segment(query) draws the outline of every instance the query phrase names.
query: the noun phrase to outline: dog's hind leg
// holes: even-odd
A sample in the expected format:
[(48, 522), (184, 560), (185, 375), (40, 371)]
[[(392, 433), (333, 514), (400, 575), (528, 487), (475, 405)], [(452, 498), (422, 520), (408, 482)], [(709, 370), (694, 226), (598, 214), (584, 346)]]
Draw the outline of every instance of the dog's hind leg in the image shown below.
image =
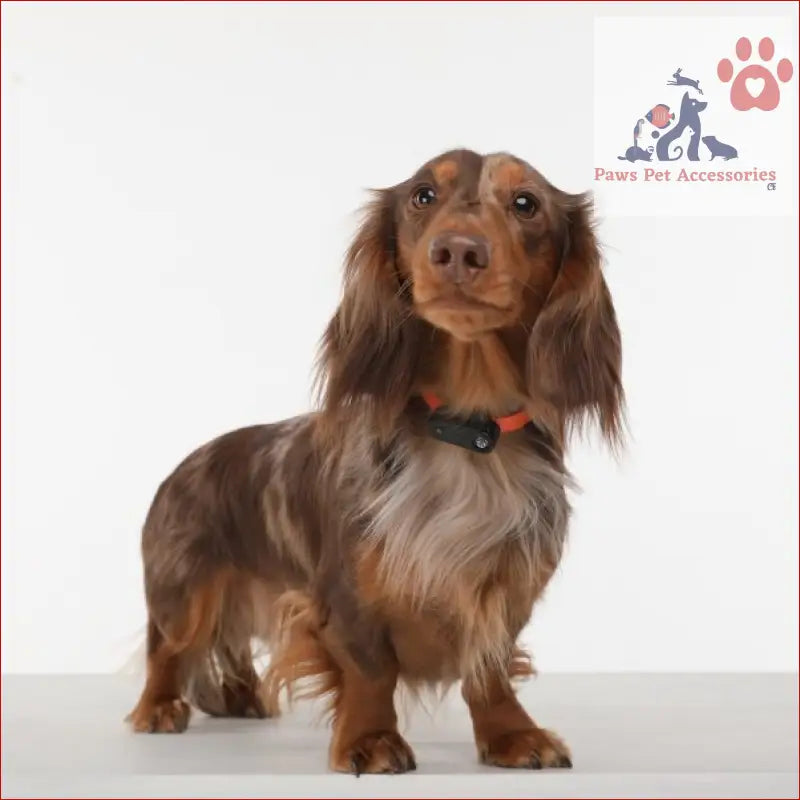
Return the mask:
[(239, 605), (227, 601), (219, 623), (219, 631), (209, 658), (193, 675), (189, 691), (190, 702), (212, 716), (262, 718), (276, 715), (267, 708), (259, 695), (261, 680), (254, 666), (251, 638), (253, 634), (252, 615)]
[(147, 677), (145, 686), (138, 703), (128, 718), (134, 730), (138, 732), (182, 732), (188, 725), (190, 709), (184, 695), (188, 679), (198, 664), (209, 657), (209, 652), (219, 613), (224, 585), (224, 577), (220, 575), (186, 595), (184, 600), (178, 604), (179, 611), (165, 619), (156, 616), (151, 608), (148, 622), (147, 645)]
[(254, 636), (266, 641), (270, 614), (277, 592), (267, 584), (258, 582), (240, 573), (233, 572), (227, 583), (211, 648), (206, 658), (192, 666), (187, 693), (190, 703), (212, 716), (262, 718), (278, 715), (278, 708), (264, 702), (261, 696), (261, 679), (255, 668), (251, 641)]
[(248, 648), (247, 652), (242, 652), (237, 656), (228, 650), (223, 651), (224, 665), (222, 692), (225, 710), (223, 716), (261, 718), (265, 718), (273, 715), (265, 706), (259, 695), (260, 679), (254, 668), (251, 653)]

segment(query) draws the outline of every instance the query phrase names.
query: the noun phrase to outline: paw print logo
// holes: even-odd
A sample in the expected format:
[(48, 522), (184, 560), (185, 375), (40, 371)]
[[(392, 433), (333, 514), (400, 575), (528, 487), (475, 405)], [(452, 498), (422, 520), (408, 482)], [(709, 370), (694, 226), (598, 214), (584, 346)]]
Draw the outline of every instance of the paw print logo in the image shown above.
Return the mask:
[[(775, 77), (768, 67), (763, 64), (746, 64), (733, 79), (730, 95), (732, 107), (743, 112), (756, 107), (764, 111), (774, 110), (780, 102), (780, 89)], [(752, 46), (749, 38), (743, 37), (736, 42), (735, 52), (739, 60), (743, 62), (749, 61), (752, 54)], [(761, 39), (758, 45), (758, 55), (763, 62), (770, 62), (774, 54), (774, 43), (770, 38), (766, 37)], [(730, 82), (734, 75), (734, 67), (729, 59), (725, 58), (718, 63), (717, 72), (719, 79), (724, 83)], [(784, 83), (792, 79), (793, 67), (789, 59), (783, 58), (777, 64), (776, 71), (778, 80)]]

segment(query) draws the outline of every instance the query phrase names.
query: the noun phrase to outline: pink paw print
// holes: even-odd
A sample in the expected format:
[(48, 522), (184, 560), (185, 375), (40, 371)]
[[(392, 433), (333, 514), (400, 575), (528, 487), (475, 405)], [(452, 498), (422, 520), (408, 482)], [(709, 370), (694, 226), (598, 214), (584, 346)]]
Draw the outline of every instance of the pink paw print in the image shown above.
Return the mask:
[[(734, 108), (741, 111), (757, 108), (766, 111), (774, 110), (778, 106), (780, 99), (780, 89), (773, 73), (763, 64), (748, 64), (742, 68), (733, 81), (730, 94), (731, 103)], [(752, 54), (752, 46), (749, 38), (743, 37), (737, 41), (735, 49), (738, 59), (744, 62), (749, 60)], [(774, 42), (768, 37), (763, 37), (758, 44), (758, 54), (762, 61), (769, 62), (774, 54)], [(718, 62), (717, 71), (719, 79), (726, 84), (733, 78), (734, 67), (730, 60), (726, 58)], [(778, 79), (784, 83), (792, 79), (793, 67), (789, 59), (783, 58), (777, 64), (776, 71)]]

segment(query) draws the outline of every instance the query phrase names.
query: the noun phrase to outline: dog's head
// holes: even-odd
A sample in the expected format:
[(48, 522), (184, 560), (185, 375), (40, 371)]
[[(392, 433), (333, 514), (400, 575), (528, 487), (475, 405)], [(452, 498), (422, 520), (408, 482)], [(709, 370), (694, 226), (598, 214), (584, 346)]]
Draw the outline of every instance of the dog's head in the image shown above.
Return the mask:
[(391, 191), (391, 210), (397, 237), (396, 264), (400, 279), (411, 286), (415, 313), (460, 340), (472, 340), (498, 329), (533, 321), (530, 304), (537, 297), (543, 299), (554, 279), (557, 266), (555, 254), (558, 239), (551, 234), (564, 224), (557, 194), (529, 165), (505, 154), (482, 157), (471, 152), (447, 154), (424, 166), (408, 181)]
[(682, 98), (680, 113), (679, 117), (684, 118), (695, 117), (707, 107), (707, 102), (698, 100), (691, 97), (688, 92), (685, 92)]
[(592, 226), (590, 198), (559, 191), (526, 162), (507, 154), (482, 155), (465, 150), (449, 152), (427, 163), (410, 178), (393, 188), (377, 191), (347, 258), (343, 300), (326, 334), (321, 358), (328, 408), (365, 396), (389, 409), (389, 415), (399, 413), (415, 390), (435, 343), (449, 340), (467, 345), (497, 338), (509, 352), (509, 363), (517, 366), (523, 393), (556, 409), (562, 422), (578, 421), (586, 411), (597, 416), (605, 433), (612, 438), (617, 434), (621, 399), (619, 334), (610, 297), (600, 270), (600, 257)]

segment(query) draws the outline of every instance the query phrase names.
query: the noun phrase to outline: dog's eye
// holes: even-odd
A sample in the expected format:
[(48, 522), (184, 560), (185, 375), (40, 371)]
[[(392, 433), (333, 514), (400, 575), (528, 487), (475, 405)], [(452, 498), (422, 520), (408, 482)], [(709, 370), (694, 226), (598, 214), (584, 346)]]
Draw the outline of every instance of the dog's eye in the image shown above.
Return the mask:
[(435, 203), (437, 197), (436, 192), (431, 186), (424, 186), (417, 189), (414, 193), (412, 199), (413, 204), (418, 208), (423, 208), (428, 207)]
[(512, 207), (516, 214), (523, 218), (529, 218), (533, 217), (538, 207), (536, 200), (532, 194), (528, 192), (519, 192), (514, 197), (512, 201)]

